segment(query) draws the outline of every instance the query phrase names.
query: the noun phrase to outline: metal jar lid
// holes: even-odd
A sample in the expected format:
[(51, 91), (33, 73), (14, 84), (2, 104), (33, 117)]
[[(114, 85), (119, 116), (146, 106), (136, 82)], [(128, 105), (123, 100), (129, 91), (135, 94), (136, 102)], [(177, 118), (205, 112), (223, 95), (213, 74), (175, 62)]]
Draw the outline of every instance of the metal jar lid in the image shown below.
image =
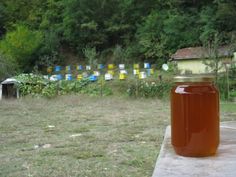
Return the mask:
[(215, 77), (212, 75), (180, 75), (182, 76), (178, 76), (174, 77), (174, 82), (213, 82)]

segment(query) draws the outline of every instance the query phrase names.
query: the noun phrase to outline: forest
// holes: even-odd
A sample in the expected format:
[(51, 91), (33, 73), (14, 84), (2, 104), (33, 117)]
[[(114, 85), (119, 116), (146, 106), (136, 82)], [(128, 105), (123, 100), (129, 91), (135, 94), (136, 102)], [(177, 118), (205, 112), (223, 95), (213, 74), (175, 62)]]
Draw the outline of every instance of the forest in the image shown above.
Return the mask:
[(0, 0), (0, 77), (11, 75), (15, 72), (31, 72), (34, 70), (41, 70), (45, 67), (56, 64), (66, 64), (72, 60), (76, 62), (87, 62), (86, 53), (95, 53), (94, 57), (96, 61), (105, 63), (112, 62), (116, 63), (121, 62), (131, 63), (133, 62), (148, 61), (160, 65), (168, 60), (173, 53), (179, 48), (209, 45), (213, 44), (217, 40), (220, 45), (227, 45), (234, 44), (236, 31), (236, 0), (149, 0), (147, 1), (141, 0), (34, 0), (30, 1), (26, 0)]

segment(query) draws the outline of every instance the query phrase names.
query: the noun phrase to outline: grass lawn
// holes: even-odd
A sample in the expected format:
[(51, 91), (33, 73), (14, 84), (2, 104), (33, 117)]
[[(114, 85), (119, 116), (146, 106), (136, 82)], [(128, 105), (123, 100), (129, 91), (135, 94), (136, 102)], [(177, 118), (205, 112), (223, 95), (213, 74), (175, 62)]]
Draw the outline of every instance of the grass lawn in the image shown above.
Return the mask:
[[(0, 101), (0, 176), (12, 176), (16, 177), (23, 176), (39, 176), (62, 177), (67, 176), (92, 177), (96, 176), (101, 177), (150, 177), (154, 168), (155, 162), (160, 149), (165, 127), (170, 123), (169, 105), (168, 101), (162, 101), (155, 99), (135, 99), (121, 98), (113, 96), (107, 97), (69, 96), (62, 96), (51, 100), (43, 99), (24, 98), (19, 100)], [(221, 120), (236, 120), (236, 104), (226, 103), (222, 103), (221, 110)]]

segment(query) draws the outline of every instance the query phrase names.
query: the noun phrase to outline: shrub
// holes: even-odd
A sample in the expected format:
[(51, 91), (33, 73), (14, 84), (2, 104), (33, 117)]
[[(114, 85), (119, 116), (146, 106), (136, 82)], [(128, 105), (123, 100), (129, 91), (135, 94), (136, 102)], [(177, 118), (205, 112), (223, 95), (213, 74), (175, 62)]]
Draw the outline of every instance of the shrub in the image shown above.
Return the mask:
[(11, 58), (7, 57), (0, 53), (0, 80), (2, 80), (15, 74), (16, 74), (16, 73), (18, 69), (18, 68), (15, 62)]
[(21, 68), (22, 69), (24, 69), (28, 68), (31, 63), (32, 56), (36, 51), (40, 45), (42, 40), (42, 35), (41, 33), (37, 31), (33, 31), (22, 25), (16, 25), (16, 27), (15, 31), (8, 32), (5, 37), (1, 42), (0, 40), (0, 50), (4, 55), (14, 59)]
[(52, 98), (58, 95), (62, 95), (75, 93), (82, 94), (86, 94), (94, 96), (101, 95), (107, 96), (112, 94), (112, 91), (105, 83), (102, 87), (98, 82), (94, 83), (92, 83), (87, 79), (83, 79), (79, 81), (76, 80), (72, 81), (60, 80), (62, 81), (53, 82), (43, 78), (43, 76), (36, 75), (30, 74), (21, 74), (21, 75), (14, 77), (20, 82), (18, 86), (20, 90), (20, 92), (22, 96), (31, 95), (31, 96)]
[(23, 96), (28, 95), (37, 96), (41, 96), (42, 94), (43, 89), (49, 84), (49, 81), (43, 78), (42, 76), (30, 74), (22, 74), (15, 77), (19, 82), (20, 82), (18, 86), (20, 90), (21, 95)]
[(96, 48), (92, 48), (86, 47), (87, 48), (83, 49), (83, 53), (88, 62), (90, 66), (95, 66), (97, 63), (97, 55)]
[[(235, 65), (231, 65), (229, 69), (228, 78), (227, 77), (227, 73), (223, 73), (218, 76), (218, 79), (216, 84), (220, 93), (220, 98), (223, 100), (227, 100), (231, 98), (232, 97), (234, 97), (234, 95), (236, 88), (236, 81), (235, 77), (236, 71), (236, 67)], [(228, 91), (228, 86), (227, 86), (229, 84), (229, 89)], [(228, 80), (229, 83), (227, 83)]]
[(40, 95), (45, 97), (50, 98), (57, 96), (57, 92), (58, 94), (57, 90), (57, 86), (55, 83), (51, 82), (48, 82), (50, 83), (46, 83), (48, 84), (44, 86), (41, 91)]
[(85, 87), (83, 87), (80, 93), (89, 95), (94, 96), (108, 96), (113, 94), (112, 89), (106, 85), (101, 86), (100, 84), (96, 83), (92, 83), (90, 84)]
[(113, 58), (112, 56), (113, 61), (112, 62), (116, 64), (122, 63), (126, 62), (127, 59), (125, 58), (127, 57), (126, 54), (126, 50), (121, 47), (120, 45), (116, 45), (114, 49), (113, 50)]
[(137, 82), (130, 85), (127, 91), (129, 96), (133, 97), (137, 97), (154, 98), (152, 97), (162, 98), (169, 93), (172, 86), (172, 83), (167, 81), (160, 82), (154, 81), (137, 81)]
[(227, 79), (225, 75), (220, 75), (218, 79), (216, 85), (218, 89), (220, 94), (220, 98), (223, 100), (227, 100), (228, 98), (228, 94), (227, 83)]
[(236, 90), (236, 76), (235, 78), (236, 74), (236, 62), (234, 65), (233, 63), (229, 69), (229, 73), (230, 87), (231, 90)]
[(62, 80), (58, 82), (58, 94), (61, 95), (72, 93), (80, 93), (84, 87), (86, 87), (89, 83), (90, 81), (87, 79), (82, 79), (84, 80), (76, 81), (78, 80), (70, 81)]
[(43, 68), (46, 68), (62, 62), (62, 57), (61, 53), (58, 52), (60, 47), (59, 37), (56, 33), (51, 30), (44, 32), (44, 36), (42, 42), (42, 44), (40, 48), (37, 53), (37, 56), (35, 57), (37, 60), (35, 63), (36, 67), (37, 66), (43, 70)]
[(236, 97), (236, 90), (232, 90), (230, 93), (230, 97), (232, 98)]

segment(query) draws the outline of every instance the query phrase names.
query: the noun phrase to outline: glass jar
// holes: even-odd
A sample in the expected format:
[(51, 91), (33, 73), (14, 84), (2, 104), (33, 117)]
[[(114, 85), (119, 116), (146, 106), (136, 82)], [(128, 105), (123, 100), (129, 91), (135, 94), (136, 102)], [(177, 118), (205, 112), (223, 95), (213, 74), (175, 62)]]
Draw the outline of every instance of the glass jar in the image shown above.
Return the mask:
[(178, 76), (174, 78), (175, 84), (171, 91), (171, 141), (173, 146), (176, 153), (182, 156), (199, 157), (214, 155), (216, 153), (219, 142), (219, 94), (216, 88), (213, 83), (214, 78), (210, 76)]

